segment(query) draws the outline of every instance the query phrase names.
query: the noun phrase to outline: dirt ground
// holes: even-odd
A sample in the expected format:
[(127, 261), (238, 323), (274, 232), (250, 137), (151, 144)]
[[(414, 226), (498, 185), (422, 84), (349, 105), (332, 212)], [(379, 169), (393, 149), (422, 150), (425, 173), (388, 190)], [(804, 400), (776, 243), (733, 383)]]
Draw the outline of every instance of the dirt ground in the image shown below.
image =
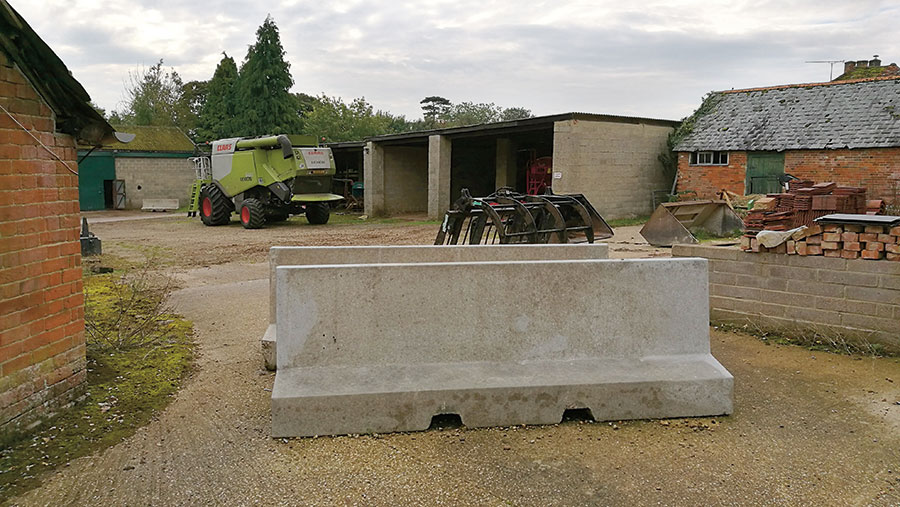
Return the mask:
[[(850, 357), (764, 343), (750, 336), (711, 329), (712, 352), (735, 377), (735, 413), (729, 417), (606, 423), (573, 421), (551, 426), (469, 430), (464, 428), (374, 436), (278, 440), (269, 439), (269, 398), (274, 376), (262, 369), (258, 342), (267, 324), (266, 248), (276, 244), (398, 244), (431, 243), (435, 225), (341, 225), (318, 227), (294, 224), (247, 232), (238, 225), (205, 229), (197, 219), (175, 218), (97, 223), (93, 230), (103, 239), (104, 252), (135, 257), (149, 253), (168, 263), (183, 287), (172, 296), (176, 308), (195, 323), (200, 354), (197, 370), (159, 418), (125, 441), (97, 455), (76, 460), (49, 477), (43, 486), (12, 501), (21, 505), (128, 504), (438, 505), (532, 505), (769, 504), (900, 505), (900, 359)], [(613, 256), (666, 255), (666, 251), (639, 244), (628, 227), (618, 230)]]

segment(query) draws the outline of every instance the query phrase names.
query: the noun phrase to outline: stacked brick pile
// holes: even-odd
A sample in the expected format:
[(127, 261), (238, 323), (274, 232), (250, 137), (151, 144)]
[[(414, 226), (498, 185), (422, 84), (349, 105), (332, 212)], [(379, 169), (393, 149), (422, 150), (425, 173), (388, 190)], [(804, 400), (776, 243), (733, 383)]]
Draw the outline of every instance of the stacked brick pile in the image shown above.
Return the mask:
[(836, 257), (834, 258), (900, 261), (900, 227), (868, 226), (845, 224), (814, 224), (794, 233), (789, 240), (774, 248), (768, 249), (758, 243), (755, 237), (742, 242), (742, 249), (754, 252), (763, 252), (782, 253), (790, 255)]

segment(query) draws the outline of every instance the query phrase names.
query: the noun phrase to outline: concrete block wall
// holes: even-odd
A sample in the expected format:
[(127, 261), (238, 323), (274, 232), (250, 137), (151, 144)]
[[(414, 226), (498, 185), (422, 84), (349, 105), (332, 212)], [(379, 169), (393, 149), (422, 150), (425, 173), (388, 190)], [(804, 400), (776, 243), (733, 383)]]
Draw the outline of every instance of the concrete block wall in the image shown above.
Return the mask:
[(190, 154), (185, 154), (183, 158), (129, 157), (116, 157), (116, 177), (125, 181), (125, 188), (126, 198), (125, 207), (129, 209), (138, 209), (142, 207), (144, 199), (178, 199), (179, 207), (188, 205), (190, 201), (190, 190), (196, 176), (192, 163), (189, 159)]
[[(0, 440), (30, 427), (69, 403), (81, 393), (79, 387), (86, 377), (81, 263), (79, 235), (78, 177), (70, 172), (0, 110)], [(75, 142), (71, 136), (55, 134), (55, 116), (17, 69), (0, 50), (0, 103), (73, 169), (77, 171)]]
[(625, 123), (579, 120), (557, 121), (554, 126), (553, 173), (561, 173), (561, 179), (553, 179), (553, 190), (557, 193), (583, 193), (604, 218), (613, 219), (639, 215), (649, 215), (652, 211), (652, 190), (668, 190), (658, 156), (666, 150), (666, 140), (673, 127), (652, 125), (641, 123)]
[(747, 253), (736, 249), (695, 245), (677, 245), (673, 247), (673, 257), (700, 257), (709, 259), (710, 305), (710, 319), (715, 321), (752, 324), (764, 329), (816, 332), (847, 337), (880, 344), (889, 350), (900, 351), (900, 263), (858, 259), (852, 260), (814, 256), (792, 256), (770, 253)]
[(415, 213), (428, 211), (428, 147), (418, 147), (384, 146), (384, 207), (387, 214)]
[[(801, 179), (807, 179), (819, 182), (833, 181), (846, 186), (867, 187), (869, 199), (882, 199), (889, 203), (900, 205), (900, 148), (888, 148), (821, 150), (785, 150), (785, 172)], [(689, 153), (684, 152), (678, 153), (679, 180), (678, 191), (692, 190), (702, 198), (712, 198), (723, 188), (742, 195), (745, 191), (747, 152), (733, 150), (729, 155), (729, 166), (689, 166)]]

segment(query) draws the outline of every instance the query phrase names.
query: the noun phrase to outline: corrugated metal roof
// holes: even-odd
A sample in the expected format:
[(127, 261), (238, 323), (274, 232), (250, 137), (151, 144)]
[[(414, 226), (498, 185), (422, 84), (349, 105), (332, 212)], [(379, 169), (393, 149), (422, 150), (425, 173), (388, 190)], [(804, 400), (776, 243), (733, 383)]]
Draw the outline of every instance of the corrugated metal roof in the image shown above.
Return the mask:
[(779, 151), (797, 149), (822, 149), (900, 147), (900, 78), (881, 79), (854, 82), (840, 82), (721, 92), (715, 93), (716, 104), (711, 112), (697, 119), (692, 131), (676, 146), (676, 151), (718, 150), (723, 151)]
[(485, 132), (485, 134), (507, 130), (532, 130), (536, 128), (552, 127), (554, 122), (570, 120), (601, 121), (620, 123), (629, 123), (633, 124), (642, 123), (673, 127), (678, 127), (679, 121), (660, 119), (587, 113), (571, 112), (561, 114), (519, 119), (517, 120), (429, 130), (377, 136), (366, 139), (378, 142), (398, 140), (408, 140), (418, 138), (426, 138), (431, 135), (462, 136)]

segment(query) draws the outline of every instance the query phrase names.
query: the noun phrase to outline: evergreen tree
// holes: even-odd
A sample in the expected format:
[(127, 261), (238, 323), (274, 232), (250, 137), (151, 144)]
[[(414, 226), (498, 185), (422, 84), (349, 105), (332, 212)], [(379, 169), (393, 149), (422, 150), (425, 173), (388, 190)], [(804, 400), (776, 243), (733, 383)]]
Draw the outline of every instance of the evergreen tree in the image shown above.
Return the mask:
[(233, 58), (223, 52), (223, 59), (219, 62), (212, 79), (208, 82), (205, 101), (200, 110), (196, 135), (196, 140), (202, 142), (235, 136), (235, 84), (238, 74), (237, 66)]
[(423, 112), (424, 122), (428, 128), (434, 128), (439, 120), (445, 116), (450, 109), (452, 104), (448, 99), (440, 96), (428, 96), (421, 100), (420, 102)]
[(285, 53), (280, 41), (278, 29), (271, 17), (267, 17), (257, 31), (257, 41), (249, 49), (241, 68), (236, 82), (235, 133), (244, 136), (249, 136), (284, 133), (296, 133), (299, 129), (298, 102), (288, 91), (293, 84), (289, 63), (284, 60)]

